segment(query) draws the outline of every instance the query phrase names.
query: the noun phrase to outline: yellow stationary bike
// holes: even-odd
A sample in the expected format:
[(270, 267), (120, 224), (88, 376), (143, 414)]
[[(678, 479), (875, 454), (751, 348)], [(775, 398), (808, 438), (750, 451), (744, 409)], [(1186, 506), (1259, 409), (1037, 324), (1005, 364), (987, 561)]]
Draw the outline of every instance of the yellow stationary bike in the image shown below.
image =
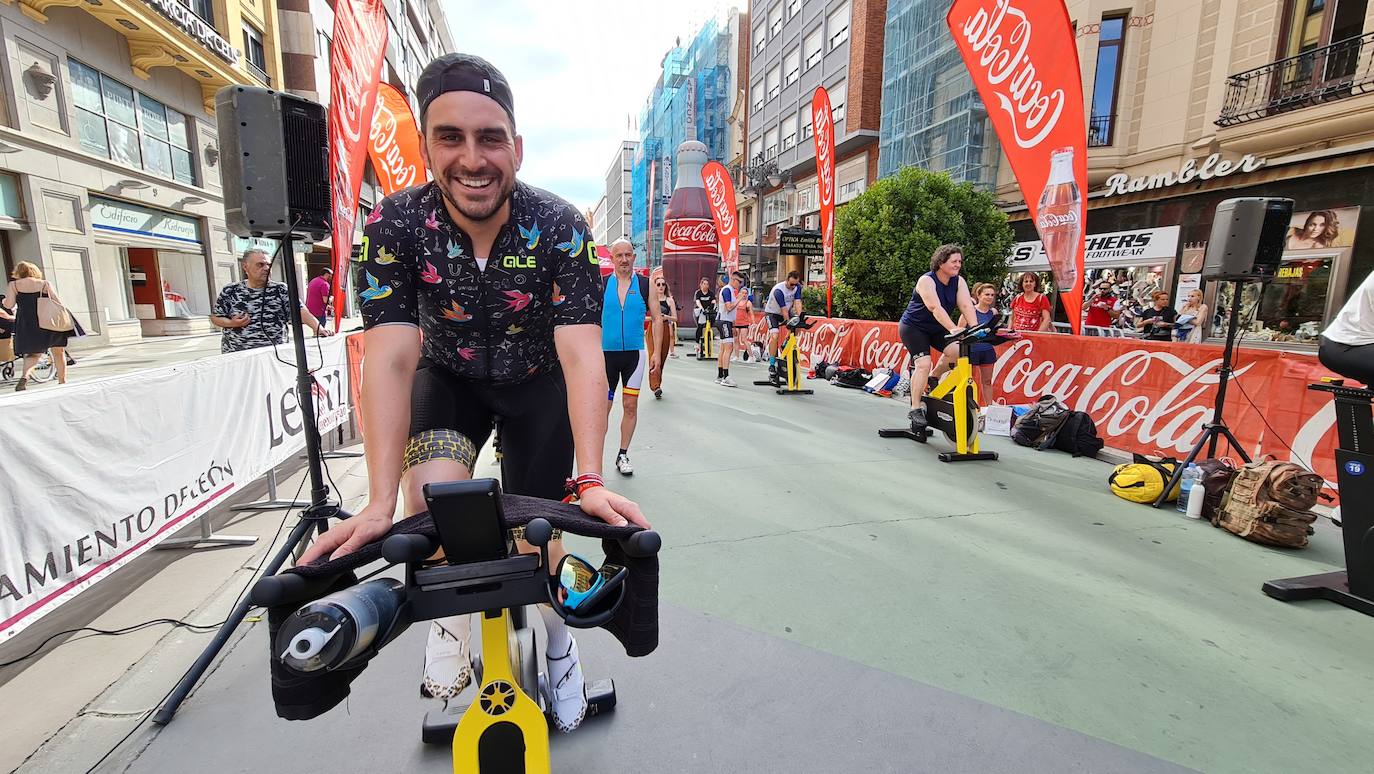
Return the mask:
[(709, 316), (703, 324), (701, 349), (696, 359), (701, 360), (715, 359), (714, 344), (714, 335)]
[[(802, 389), (800, 385), (801, 373), (799, 355), (799, 342), (797, 331), (811, 328), (813, 324), (806, 322), (805, 312), (784, 322), (789, 334), (778, 354), (784, 366), (783, 374), (776, 374), (768, 380), (758, 380), (753, 383), (759, 386), (774, 386), (778, 395), (806, 395), (814, 393), (809, 389)], [(785, 374), (785, 384), (782, 378)]]
[[(1008, 336), (994, 333), (1001, 320), (1000, 315), (980, 325), (972, 326), (947, 339), (947, 343), (958, 343), (959, 355), (956, 364), (922, 400), (926, 410), (927, 426), (918, 432), (909, 427), (880, 429), (877, 434), (884, 438), (906, 438), (923, 444), (937, 428), (956, 446), (956, 452), (940, 452), (939, 459), (944, 462), (953, 462), (998, 459), (998, 453), (981, 451), (979, 441), (979, 398), (977, 382), (970, 358), (972, 346), (977, 343), (998, 344), (1008, 340)], [(913, 383), (910, 388), (917, 390), (923, 387)]]

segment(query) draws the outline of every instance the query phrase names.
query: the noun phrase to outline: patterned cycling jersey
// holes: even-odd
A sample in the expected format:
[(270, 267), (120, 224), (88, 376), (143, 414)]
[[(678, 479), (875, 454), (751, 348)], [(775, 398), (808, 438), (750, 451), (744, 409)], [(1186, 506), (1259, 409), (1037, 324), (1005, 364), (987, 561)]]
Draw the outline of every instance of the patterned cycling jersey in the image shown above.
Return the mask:
[(358, 286), (365, 329), (394, 323), (419, 326), (423, 336), (422, 355), (458, 377), (496, 384), (516, 384), (559, 367), (552, 333), (558, 325), (600, 324), (602, 302), (598, 262), (590, 231), (575, 207), (550, 193), (518, 182), (511, 198), (510, 217), (494, 241), (485, 270), (479, 269), (470, 237), (450, 218), (437, 186), (431, 182), (386, 196), (366, 221)]

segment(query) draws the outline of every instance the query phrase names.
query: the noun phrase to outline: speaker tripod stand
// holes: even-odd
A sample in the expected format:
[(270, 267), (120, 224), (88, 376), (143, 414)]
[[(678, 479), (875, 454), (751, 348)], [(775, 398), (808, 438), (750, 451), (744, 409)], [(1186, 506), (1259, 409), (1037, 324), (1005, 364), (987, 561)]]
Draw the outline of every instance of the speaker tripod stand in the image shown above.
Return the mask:
[(1252, 460), (1228, 427), (1223, 416), (1228, 383), (1233, 373), (1233, 358), (1240, 314), (1241, 296), (1244, 287), (1247, 283), (1262, 281), (1265, 277), (1258, 275), (1245, 274), (1241, 275), (1223, 275), (1209, 279), (1231, 282), (1233, 291), (1226, 332), (1226, 340), (1221, 366), (1219, 370), (1218, 390), (1212, 420), (1204, 425), (1204, 432), (1183, 462), (1177, 466), (1158, 497), (1152, 504), (1155, 508), (1160, 507), (1179, 483), (1187, 467), (1199, 458), (1204, 447), (1208, 450), (1206, 459), (1215, 458), (1220, 440), (1225, 438), (1234, 452), (1247, 464)]

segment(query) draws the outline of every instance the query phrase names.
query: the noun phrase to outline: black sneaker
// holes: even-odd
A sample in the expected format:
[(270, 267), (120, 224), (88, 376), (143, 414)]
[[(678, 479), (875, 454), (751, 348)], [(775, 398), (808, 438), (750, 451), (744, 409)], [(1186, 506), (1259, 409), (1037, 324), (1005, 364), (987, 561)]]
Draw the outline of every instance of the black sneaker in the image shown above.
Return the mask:
[(908, 415), (911, 429), (913, 433), (921, 434), (925, 432), (927, 425), (926, 411), (924, 406), (920, 406), (911, 410)]

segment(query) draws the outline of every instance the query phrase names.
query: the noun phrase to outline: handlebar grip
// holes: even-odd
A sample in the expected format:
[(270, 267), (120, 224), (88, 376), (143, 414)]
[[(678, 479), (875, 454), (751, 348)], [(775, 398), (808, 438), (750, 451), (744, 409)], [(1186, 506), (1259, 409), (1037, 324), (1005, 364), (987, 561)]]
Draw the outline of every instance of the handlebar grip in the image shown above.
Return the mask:
[(319, 597), (334, 581), (336, 576), (324, 576), (308, 578), (298, 574), (288, 572), (259, 579), (254, 585), (250, 594), (250, 602), (254, 605), (262, 607), (270, 607), (301, 602)]
[(543, 518), (536, 517), (529, 522), (525, 528), (525, 540), (533, 546), (541, 548), (547, 545), (552, 537), (553, 528), (549, 522)]
[(650, 530), (645, 530), (636, 533), (621, 541), (621, 545), (629, 556), (639, 558), (649, 557), (658, 553), (661, 547), (662, 542), (659, 534)]
[(418, 534), (399, 534), (388, 537), (383, 543), (382, 552), (385, 559), (389, 562), (396, 564), (401, 564), (421, 561), (430, 557), (437, 551), (437, 546), (433, 540), (426, 535)]

